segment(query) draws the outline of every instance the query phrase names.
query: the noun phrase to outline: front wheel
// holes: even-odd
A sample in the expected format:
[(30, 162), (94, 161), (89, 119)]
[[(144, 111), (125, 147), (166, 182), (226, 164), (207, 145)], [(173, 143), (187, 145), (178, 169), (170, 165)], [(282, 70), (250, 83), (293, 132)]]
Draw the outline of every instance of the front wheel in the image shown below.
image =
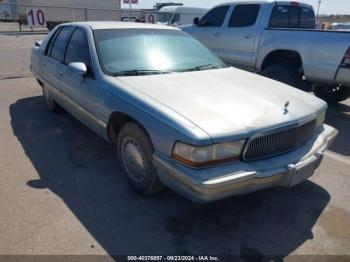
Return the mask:
[(315, 86), (314, 89), (314, 94), (318, 97), (324, 100), (329, 103), (337, 103), (345, 100), (350, 97), (350, 87), (348, 87), (340, 85), (322, 85), (320, 86)]
[(122, 167), (122, 170), (127, 180), (134, 189), (138, 192), (147, 195), (156, 194), (164, 188), (158, 177), (157, 172), (153, 164), (153, 155), (154, 149), (150, 140), (143, 130), (136, 123), (128, 123), (123, 126), (118, 136), (117, 148), (119, 161)]

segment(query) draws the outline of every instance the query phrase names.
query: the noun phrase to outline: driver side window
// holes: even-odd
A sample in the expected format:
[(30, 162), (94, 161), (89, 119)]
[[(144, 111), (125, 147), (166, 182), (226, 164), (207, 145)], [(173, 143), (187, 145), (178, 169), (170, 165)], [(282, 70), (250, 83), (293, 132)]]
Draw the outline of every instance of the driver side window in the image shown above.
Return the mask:
[(220, 6), (215, 8), (214, 8), (201, 18), (199, 23), (198, 26), (205, 27), (220, 27), (222, 26), (230, 6)]
[(65, 64), (67, 65), (73, 62), (81, 62), (85, 64), (88, 70), (88, 75), (91, 74), (92, 65), (88, 41), (86, 34), (86, 33), (83, 29), (79, 28), (78, 28), (76, 29), (75, 29), (69, 41), (67, 48), (65, 59)]

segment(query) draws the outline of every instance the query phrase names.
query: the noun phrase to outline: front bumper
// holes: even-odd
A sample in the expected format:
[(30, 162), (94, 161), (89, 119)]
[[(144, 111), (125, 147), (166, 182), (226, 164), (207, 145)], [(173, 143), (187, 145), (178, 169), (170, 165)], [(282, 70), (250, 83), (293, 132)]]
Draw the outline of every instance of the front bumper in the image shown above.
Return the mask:
[(282, 186), (291, 187), (304, 181), (313, 175), (314, 171), (321, 163), (324, 151), (331, 145), (337, 135), (338, 131), (330, 126), (324, 125), (311, 140), (301, 147), (289, 153), (266, 159), (250, 162), (237, 161), (233, 163), (202, 169), (191, 169), (166, 156), (156, 152), (154, 154), (154, 166), (156, 167), (160, 180), (168, 187), (188, 198), (196, 202), (209, 202), (235, 195), (248, 193), (275, 186)]

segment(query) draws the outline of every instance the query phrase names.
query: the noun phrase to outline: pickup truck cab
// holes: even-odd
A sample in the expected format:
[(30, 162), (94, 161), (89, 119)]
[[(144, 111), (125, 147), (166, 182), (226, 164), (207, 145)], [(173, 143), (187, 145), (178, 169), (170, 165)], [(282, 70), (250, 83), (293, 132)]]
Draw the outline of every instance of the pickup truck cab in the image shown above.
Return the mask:
[(252, 71), (310, 92), (312, 87), (315, 94), (328, 102), (337, 102), (347, 99), (350, 95), (350, 32), (315, 30), (315, 15), (312, 6), (298, 2), (264, 0), (262, 1), (245, 1), (223, 4), (216, 6), (200, 19), (199, 23), (181, 28), (195, 37), (217, 54), (223, 61), (236, 67)]

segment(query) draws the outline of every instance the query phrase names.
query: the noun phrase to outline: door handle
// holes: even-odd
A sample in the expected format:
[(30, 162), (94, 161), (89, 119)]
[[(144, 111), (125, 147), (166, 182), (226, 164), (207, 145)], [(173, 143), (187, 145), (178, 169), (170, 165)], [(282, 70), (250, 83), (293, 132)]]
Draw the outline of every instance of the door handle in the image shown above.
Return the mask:
[(42, 65), (45, 66), (46, 66), (46, 61), (42, 62)]
[(213, 34), (215, 35), (213, 36), (217, 37), (221, 35), (221, 33), (219, 32), (217, 32)]
[(59, 75), (62, 76), (63, 75), (63, 71), (61, 70), (59, 70)]
[(253, 37), (253, 35), (249, 33), (244, 36), (246, 39), (249, 39)]

